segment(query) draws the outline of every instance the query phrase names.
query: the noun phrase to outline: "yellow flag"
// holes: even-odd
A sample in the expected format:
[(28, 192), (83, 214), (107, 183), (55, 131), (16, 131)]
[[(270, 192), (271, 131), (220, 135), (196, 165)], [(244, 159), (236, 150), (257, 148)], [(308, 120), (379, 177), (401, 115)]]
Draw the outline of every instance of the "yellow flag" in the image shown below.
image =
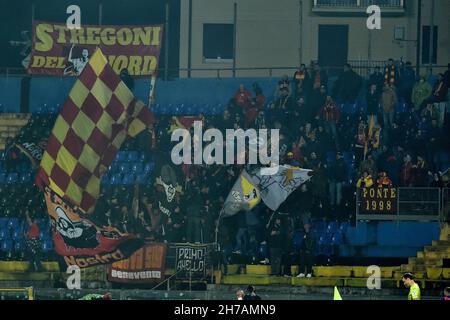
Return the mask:
[(334, 290), (334, 295), (333, 300), (343, 300), (339, 292), (337, 287), (335, 287)]

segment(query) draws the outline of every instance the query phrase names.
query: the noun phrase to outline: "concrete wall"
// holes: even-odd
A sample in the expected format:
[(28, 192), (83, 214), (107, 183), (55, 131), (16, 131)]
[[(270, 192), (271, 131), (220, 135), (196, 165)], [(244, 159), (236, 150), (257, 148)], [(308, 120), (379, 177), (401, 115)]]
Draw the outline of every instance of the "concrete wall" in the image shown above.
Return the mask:
[[(344, 24), (349, 26), (349, 47), (348, 60), (385, 60), (389, 58), (409, 60), (414, 64), (416, 60), (416, 43), (412, 41), (394, 42), (394, 27), (405, 27), (405, 40), (416, 40), (417, 10), (417, 0), (406, 0), (406, 11), (399, 16), (385, 15), (382, 10), (382, 30), (368, 30), (366, 26), (367, 15), (363, 12), (355, 15), (342, 14), (342, 10), (325, 15), (312, 12), (313, 0), (283, 0), (273, 1), (251, 0), (192, 0), (192, 53), (191, 68), (232, 68), (232, 63), (210, 63), (202, 60), (203, 39), (203, 23), (233, 23), (233, 3), (237, 3), (236, 68), (269, 67), (296, 67), (300, 61), (307, 63), (318, 58), (318, 42), (319, 24)], [(435, 0), (435, 11), (434, 20), (439, 29), (438, 48), (438, 65), (446, 65), (450, 60), (450, 0)], [(180, 61), (180, 68), (187, 68), (188, 60), (189, 0), (181, 0)], [(431, 1), (423, 1), (422, 21), (423, 25), (430, 25)], [(238, 71), (235, 76), (270, 76), (269, 71)], [(192, 77), (217, 76), (217, 72), (194, 71)], [(295, 70), (273, 70), (272, 75), (290, 74)], [(231, 76), (232, 72), (221, 72), (219, 76)], [(180, 72), (181, 77), (186, 76), (187, 72)]]

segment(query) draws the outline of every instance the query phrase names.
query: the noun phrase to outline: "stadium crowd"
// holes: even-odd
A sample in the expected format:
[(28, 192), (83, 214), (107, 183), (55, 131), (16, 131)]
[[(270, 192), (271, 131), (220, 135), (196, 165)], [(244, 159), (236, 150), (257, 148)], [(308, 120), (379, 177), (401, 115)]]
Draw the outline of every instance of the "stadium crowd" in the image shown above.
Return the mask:
[[(280, 130), (280, 151), (281, 163), (315, 170), (313, 179), (296, 190), (276, 213), (261, 204), (248, 212), (241, 212), (220, 222), (221, 207), (244, 166), (240, 165), (192, 165), (183, 167), (183, 176), (180, 183), (184, 192), (175, 194), (169, 217), (159, 209), (156, 190), (162, 191), (153, 174), (144, 186), (103, 184), (101, 194), (93, 218), (96, 223), (158, 241), (212, 243), (217, 239), (221, 246), (224, 261), (245, 257), (254, 262), (272, 263), (272, 273), (290, 275), (290, 264), (299, 261), (303, 268), (299, 276), (310, 276), (312, 263), (318, 263), (315, 258), (319, 241), (311, 229), (313, 221), (324, 219), (330, 221), (351, 221), (355, 211), (355, 188), (375, 185), (401, 187), (448, 187), (448, 177), (443, 174), (449, 161), (445, 158), (445, 150), (449, 150), (449, 116), (448, 89), (450, 85), (450, 69), (438, 76), (434, 83), (430, 83), (431, 75), (417, 77), (410, 63), (399, 64), (390, 59), (384, 68), (375, 68), (368, 78), (363, 78), (347, 64), (338, 78), (332, 84), (325, 70), (316, 62), (309, 69), (303, 64), (291, 78), (286, 75), (280, 79), (273, 93), (265, 92), (255, 82), (251, 89), (241, 85), (228, 103), (224, 114), (203, 117), (204, 128), (230, 129), (275, 128)], [(28, 182), (0, 186), (0, 213), (2, 217), (24, 217), (29, 214), (36, 219), (45, 219), (46, 210), (42, 194)], [(169, 128), (172, 124), (170, 117), (160, 117), (157, 124), (126, 143), (122, 150), (139, 151), (145, 163), (152, 161), (154, 152), (170, 153)], [(10, 139), (6, 148), (3, 167), (6, 172), (13, 172), (28, 164)], [(48, 136), (55, 119), (47, 119), (48, 126), (33, 129), (27, 134)]]

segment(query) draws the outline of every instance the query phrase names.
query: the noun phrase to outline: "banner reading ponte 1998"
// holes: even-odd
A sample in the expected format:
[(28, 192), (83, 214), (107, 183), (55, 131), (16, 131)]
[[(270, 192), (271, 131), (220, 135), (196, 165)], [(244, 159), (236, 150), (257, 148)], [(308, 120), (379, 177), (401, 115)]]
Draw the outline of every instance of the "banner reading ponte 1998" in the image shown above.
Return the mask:
[(119, 74), (122, 69), (127, 68), (130, 74), (136, 76), (153, 76), (157, 71), (163, 34), (163, 25), (131, 26), (101, 26), (85, 25), (78, 29), (70, 29), (64, 24), (44, 22), (35, 22), (33, 26), (33, 43), (31, 60), (28, 68), (28, 72), (35, 75), (76, 76), (80, 74), (97, 47), (101, 48), (115, 72)]

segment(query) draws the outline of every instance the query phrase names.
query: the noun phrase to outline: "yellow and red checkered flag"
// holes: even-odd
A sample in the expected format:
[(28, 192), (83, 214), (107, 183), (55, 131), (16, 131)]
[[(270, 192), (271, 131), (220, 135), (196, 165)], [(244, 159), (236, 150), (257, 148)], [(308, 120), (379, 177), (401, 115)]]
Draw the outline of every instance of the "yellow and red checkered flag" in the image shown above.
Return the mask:
[(138, 101), (109, 65), (101, 50), (97, 49), (72, 88), (48, 140), (47, 148), (43, 156), (36, 182), (40, 186), (45, 185), (61, 197), (65, 199), (86, 213), (92, 212), (99, 195), (101, 177), (112, 163), (119, 149), (128, 136), (133, 137), (155, 121), (154, 116), (142, 102)]

